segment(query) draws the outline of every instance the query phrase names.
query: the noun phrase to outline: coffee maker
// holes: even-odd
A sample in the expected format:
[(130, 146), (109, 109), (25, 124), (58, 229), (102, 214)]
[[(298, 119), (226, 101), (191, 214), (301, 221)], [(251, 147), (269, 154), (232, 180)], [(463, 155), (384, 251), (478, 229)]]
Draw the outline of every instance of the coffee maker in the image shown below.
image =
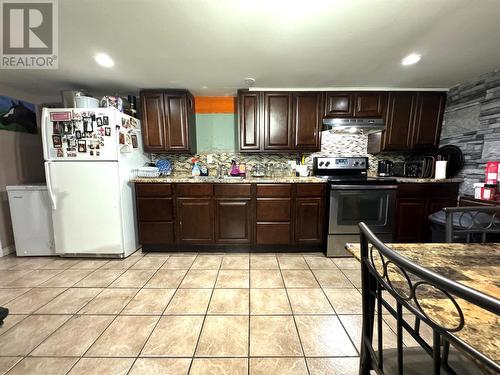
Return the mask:
[(378, 176), (381, 177), (389, 177), (393, 174), (392, 173), (393, 162), (389, 160), (380, 160), (378, 163)]

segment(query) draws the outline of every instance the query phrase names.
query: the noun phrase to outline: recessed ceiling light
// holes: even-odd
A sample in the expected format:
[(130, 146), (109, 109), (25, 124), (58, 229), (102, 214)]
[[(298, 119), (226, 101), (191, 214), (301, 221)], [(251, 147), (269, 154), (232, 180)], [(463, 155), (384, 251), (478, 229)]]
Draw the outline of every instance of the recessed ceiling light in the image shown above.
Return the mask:
[(96, 62), (100, 65), (107, 68), (112, 67), (114, 66), (114, 62), (109, 55), (108, 55), (104, 53), (99, 53), (94, 56)]
[(405, 57), (401, 60), (401, 64), (406, 66), (408, 65), (412, 65), (418, 63), (421, 59), (421, 55), (419, 54), (413, 53)]

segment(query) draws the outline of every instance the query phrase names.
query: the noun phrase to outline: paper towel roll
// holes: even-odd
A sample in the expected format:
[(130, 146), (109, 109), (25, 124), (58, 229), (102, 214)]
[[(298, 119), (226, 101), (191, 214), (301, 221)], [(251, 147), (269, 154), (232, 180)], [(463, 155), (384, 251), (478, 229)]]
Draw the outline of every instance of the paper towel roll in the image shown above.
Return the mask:
[(436, 161), (435, 175), (435, 179), (445, 179), (446, 177), (446, 173), (447, 161)]

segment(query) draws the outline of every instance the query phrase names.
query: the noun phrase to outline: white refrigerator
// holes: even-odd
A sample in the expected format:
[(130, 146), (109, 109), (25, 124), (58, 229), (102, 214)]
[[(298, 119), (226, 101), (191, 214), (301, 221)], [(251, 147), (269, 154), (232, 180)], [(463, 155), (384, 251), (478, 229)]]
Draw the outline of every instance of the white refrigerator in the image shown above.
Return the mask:
[(143, 166), (149, 159), (143, 152), (139, 121), (112, 108), (45, 109), (42, 114), (42, 135), (45, 164), (46, 181), (50, 199), (53, 223), (55, 251), (58, 255), (67, 256), (86, 255), (120, 257), (126, 257), (139, 248), (135, 215), (135, 203), (133, 185), (129, 181), (133, 169)]

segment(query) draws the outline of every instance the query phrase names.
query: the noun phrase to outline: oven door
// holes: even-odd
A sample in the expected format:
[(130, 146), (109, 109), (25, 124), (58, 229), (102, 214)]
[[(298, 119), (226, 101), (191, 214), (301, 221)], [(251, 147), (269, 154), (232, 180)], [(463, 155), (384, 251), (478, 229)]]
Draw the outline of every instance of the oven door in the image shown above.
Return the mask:
[(359, 234), (358, 222), (363, 222), (367, 224), (374, 233), (392, 233), (394, 225), (396, 192), (397, 186), (393, 185), (332, 185), (330, 189), (329, 234)]

